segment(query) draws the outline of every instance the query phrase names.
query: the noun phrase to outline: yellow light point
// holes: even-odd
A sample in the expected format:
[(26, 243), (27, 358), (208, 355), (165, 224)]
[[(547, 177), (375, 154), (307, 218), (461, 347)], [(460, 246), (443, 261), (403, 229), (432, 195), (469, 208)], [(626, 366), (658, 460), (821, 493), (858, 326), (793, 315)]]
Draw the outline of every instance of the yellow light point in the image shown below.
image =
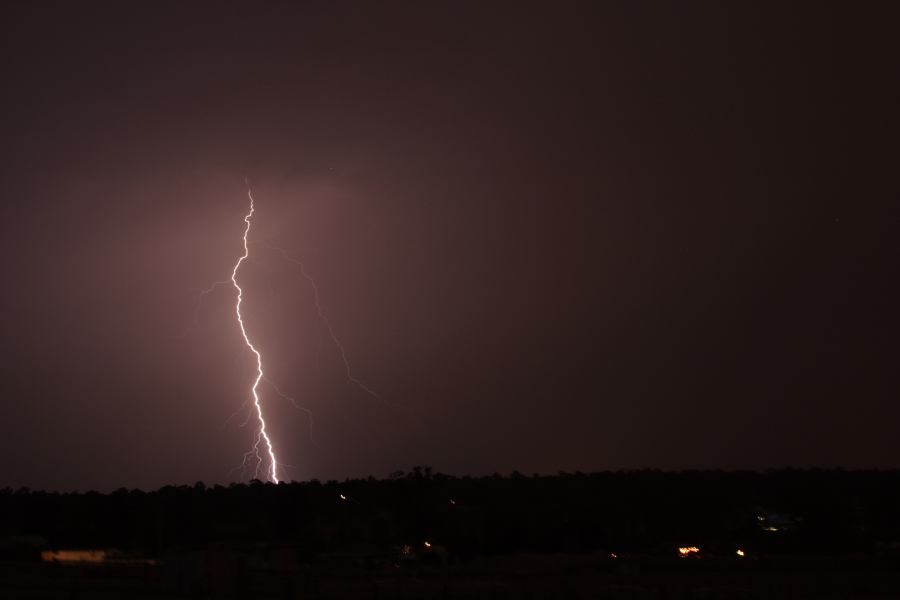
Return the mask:
[(741, 549), (737, 549), (736, 553), (738, 557), (743, 557), (745, 556), (745, 552)]
[(432, 546), (432, 545), (429, 541), (425, 541), (424, 544), (425, 547), (427, 548), (431, 548)]
[(340, 493), (340, 498), (342, 501), (346, 501), (347, 499), (345, 495), (341, 494)]
[(234, 287), (237, 291), (237, 299), (235, 309), (237, 319), (244, 341), (256, 358), (257, 372), (251, 391), (260, 427), (259, 434), (254, 450), (258, 451), (259, 441), (264, 439), (270, 462), (269, 479), (274, 483), (279, 483), (277, 468), (278, 463), (276, 459), (272, 443), (266, 431), (266, 425), (257, 389), (263, 375), (261, 354), (251, 342), (246, 331), (241, 314), (242, 290), (237, 281), (237, 273), (244, 260), (248, 258), (249, 252), (247, 237), (251, 226), (251, 219), (254, 212), (254, 201), (251, 190), (248, 188), (247, 194), (250, 201), (250, 208), (244, 219), (246, 225), (243, 236), (243, 243), (244, 253), (238, 259), (234, 267), (231, 278)]
[(694, 554), (699, 553), (699, 548), (695, 546), (691, 546), (689, 547), (679, 547), (678, 550), (680, 556), (685, 557)]

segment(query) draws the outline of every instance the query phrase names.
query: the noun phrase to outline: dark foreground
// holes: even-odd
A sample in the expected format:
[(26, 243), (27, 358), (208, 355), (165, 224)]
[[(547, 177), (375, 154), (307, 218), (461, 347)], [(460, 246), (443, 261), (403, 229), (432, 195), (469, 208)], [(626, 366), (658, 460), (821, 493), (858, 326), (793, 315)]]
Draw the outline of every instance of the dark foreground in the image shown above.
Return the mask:
[(120, 490), (111, 494), (62, 494), (0, 489), (0, 598), (314, 598), (353, 599), (418, 598), (652, 598), (656, 599), (749, 598), (900, 598), (900, 472), (782, 471), (768, 473), (642, 472), (465, 478), (446, 477), (423, 468), (387, 479), (301, 484), (167, 487), (155, 492)]
[(853, 559), (774, 559), (747, 562), (639, 558), (613, 559), (598, 556), (528, 555), (475, 561), (467, 565), (448, 568), (361, 570), (349, 568), (319, 568), (281, 569), (245, 566), (223, 569), (211, 565), (184, 578), (164, 565), (128, 566), (87, 566), (10, 563), (2, 564), (2, 597), (12, 599), (137, 598), (240, 598), (366, 600), (397, 598), (467, 599), (545, 598), (564, 599), (867, 599), (900, 598), (900, 571), (897, 562)]

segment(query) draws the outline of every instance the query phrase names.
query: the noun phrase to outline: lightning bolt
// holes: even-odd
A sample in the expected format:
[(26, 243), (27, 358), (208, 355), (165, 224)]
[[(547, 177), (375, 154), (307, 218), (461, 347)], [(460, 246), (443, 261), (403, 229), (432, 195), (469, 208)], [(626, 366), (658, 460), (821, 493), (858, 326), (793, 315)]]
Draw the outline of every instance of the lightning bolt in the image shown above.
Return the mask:
[(295, 265), (312, 290), (317, 316), (339, 354), (344, 367), (346, 380), (371, 397), (390, 406), (408, 411), (410, 408), (387, 401), (355, 376), (346, 350), (326, 314), (321, 301), (319, 287), (302, 262), (288, 254), (284, 249), (261, 240), (248, 240), (255, 211), (255, 203), (249, 181), (245, 180), (250, 209), (244, 217), (245, 225), (242, 236), (243, 252), (236, 260), (229, 279), (214, 282), (207, 288), (198, 290), (197, 303), (194, 310), (194, 325), (198, 324), (204, 298), (220, 287), (230, 284), (236, 291), (235, 315), (244, 343), (256, 359), (256, 372), (249, 396), (238, 410), (225, 421), (224, 426), (251, 404), (251, 408), (240, 426), (245, 427), (255, 414), (258, 426), (251, 441), (251, 448), (243, 454), (243, 460), (231, 473), (240, 470), (242, 480), (249, 467), (257, 480), (264, 465), (267, 479), (274, 483), (280, 483), (279, 467), (291, 467), (277, 460), (272, 441), (268, 433), (259, 391), (261, 382), (268, 384), (277, 396), (287, 401), (308, 416), (310, 444), (318, 447), (313, 432), (313, 413), (308, 409), (303, 407), (292, 397), (284, 393), (277, 384), (264, 374), (261, 353), (251, 341), (242, 316), (243, 291), (238, 281), (238, 274), (245, 261), (255, 261), (250, 256), (250, 245), (255, 244), (261, 245), (279, 254), (282, 259)]
[(251, 226), (251, 219), (255, 210), (252, 192), (248, 184), (247, 195), (250, 203), (249, 211), (244, 218), (245, 226), (242, 239), (244, 252), (237, 260), (231, 273), (231, 281), (237, 293), (235, 312), (242, 336), (246, 345), (254, 355), (256, 360), (256, 375), (250, 391), (259, 425), (259, 429), (253, 449), (244, 454), (244, 465), (251, 455), (257, 457), (257, 475), (259, 467), (263, 462), (260, 456), (260, 446), (264, 443), (269, 459), (268, 479), (274, 483), (279, 483), (278, 472), (278, 462), (275, 455), (273, 445), (268, 435), (258, 392), (259, 383), (264, 378), (261, 354), (250, 340), (243, 321), (241, 311), (243, 292), (237, 280), (237, 274), (242, 264), (249, 256), (248, 236)]

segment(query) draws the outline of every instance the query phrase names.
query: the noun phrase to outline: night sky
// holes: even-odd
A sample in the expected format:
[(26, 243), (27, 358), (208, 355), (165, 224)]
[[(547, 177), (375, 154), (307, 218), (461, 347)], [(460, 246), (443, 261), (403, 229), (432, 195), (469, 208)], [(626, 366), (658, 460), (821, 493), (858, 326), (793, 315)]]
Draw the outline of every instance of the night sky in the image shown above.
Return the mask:
[(886, 119), (896, 108), (887, 91), (897, 66), (887, 63), (891, 15), (876, 3), (638, 2), (535, 3), (273, 2), (247, 3), (4, 2), (0, 11), (0, 104), (3, 280), (0, 397), (0, 486), (69, 490), (232, 482), (255, 431), (240, 411), (255, 371), (234, 319), (235, 290), (220, 286), (200, 300), (199, 290), (228, 277), (241, 249), (248, 177), (258, 209), (249, 238), (277, 245), (302, 261), (319, 286), (322, 307), (347, 352), (354, 376), (380, 394), (375, 399), (347, 380), (339, 353), (317, 316), (311, 288), (295, 266), (258, 244), (240, 272), (248, 331), (263, 354), (266, 374), (315, 415), (312, 441), (307, 415), (261, 386), (270, 432), (288, 479), (379, 476), (420, 463), (454, 475), (634, 468), (900, 467), (896, 227), (887, 180)]

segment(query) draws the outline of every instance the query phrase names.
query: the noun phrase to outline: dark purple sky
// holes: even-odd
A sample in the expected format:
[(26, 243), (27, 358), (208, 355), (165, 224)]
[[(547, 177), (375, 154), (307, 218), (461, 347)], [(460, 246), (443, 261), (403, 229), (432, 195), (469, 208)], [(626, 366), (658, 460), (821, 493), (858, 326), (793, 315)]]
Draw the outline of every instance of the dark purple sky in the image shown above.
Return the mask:
[(266, 373), (316, 416), (312, 445), (306, 416), (262, 387), (271, 432), (288, 479), (381, 475), (419, 463), (454, 474), (631, 468), (761, 468), (776, 466), (900, 467), (895, 223), (886, 214), (895, 199), (885, 182), (885, 116), (896, 109), (888, 95), (888, 13), (873, 3), (534, 3), (271, 3), (70, 3), (6, 2), (0, 10), (2, 250), (4, 257), (0, 440), (0, 485), (70, 490), (231, 481), (254, 432), (230, 417), (246, 398), (254, 367), (233, 319), (234, 291), (225, 287), (207, 296), (194, 323), (197, 289), (227, 277), (239, 253), (248, 176), (258, 203), (251, 237), (277, 244), (305, 262), (357, 377), (383, 395), (378, 402), (345, 380), (339, 357), (317, 321), (311, 290), (293, 266), (258, 246), (242, 271), (247, 327), (265, 357)]

